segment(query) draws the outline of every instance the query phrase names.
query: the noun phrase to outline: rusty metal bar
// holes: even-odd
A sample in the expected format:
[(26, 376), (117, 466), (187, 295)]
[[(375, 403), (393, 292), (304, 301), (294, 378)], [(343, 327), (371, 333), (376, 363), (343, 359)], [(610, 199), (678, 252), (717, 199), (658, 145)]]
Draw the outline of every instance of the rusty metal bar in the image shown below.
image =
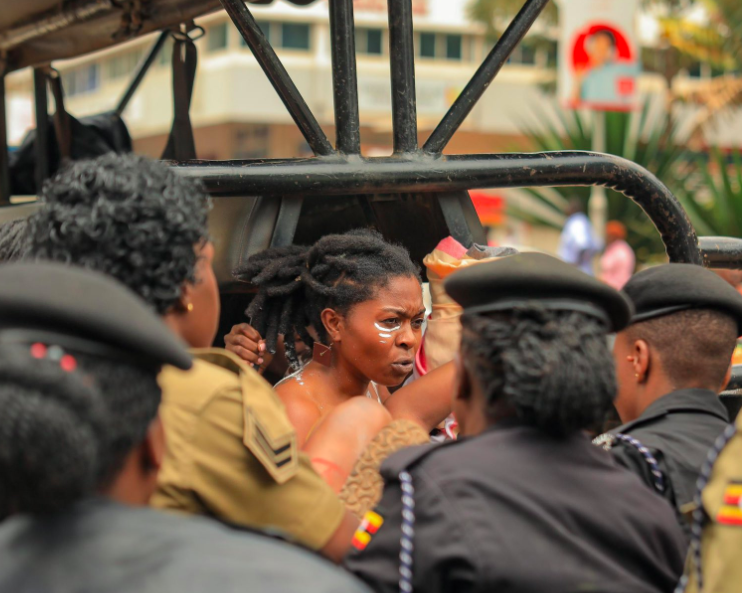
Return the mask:
[(334, 104), (336, 128), (336, 149), (343, 154), (360, 154), (361, 146), (357, 74), (353, 4), (353, 0), (330, 0), (329, 4), (330, 18), (333, 76)]
[(127, 107), (153, 63), (156, 59), (165, 43), (170, 35), (170, 30), (162, 31), (147, 53), (136, 67), (136, 70), (126, 91), (119, 101), (115, 111), (117, 115), (121, 116)]
[(565, 152), (522, 154), (459, 155), (434, 158), (423, 155), (366, 159), (354, 157), (350, 159), (327, 158), (216, 162), (200, 161), (174, 165), (182, 174), (203, 179), (210, 192), (216, 195), (283, 195), (294, 193), (305, 195), (348, 195), (390, 193), (430, 193), (479, 188), (503, 188), (545, 186), (581, 186), (602, 185), (623, 193), (642, 207), (658, 229), (672, 261), (699, 264), (702, 260), (695, 231), (679, 201), (653, 174), (633, 162), (612, 155), (575, 151)]
[(0, 72), (0, 206), (10, 204), (10, 188), (9, 159), (7, 129), (7, 118), (5, 76), (3, 72)]
[(394, 148), (394, 153), (411, 153), (418, 150), (415, 74), (415, 63), (412, 0), (388, 0), (391, 80)]
[(470, 112), (495, 78), (513, 51), (530, 29), (536, 19), (550, 0), (528, 0), (510, 24), (467, 85), (425, 143), (423, 151), (437, 155), (443, 151)]
[(263, 70), (315, 154), (323, 156), (329, 155), (335, 152), (327, 137), (285, 68), (256, 22), (243, 0), (220, 0), (220, 1)]
[(49, 153), (49, 128), (47, 74), (46, 69), (42, 68), (35, 68), (33, 72), (36, 127), (35, 149), (36, 157), (36, 192), (40, 192), (44, 182), (49, 177), (50, 171), (50, 166), (48, 157)]

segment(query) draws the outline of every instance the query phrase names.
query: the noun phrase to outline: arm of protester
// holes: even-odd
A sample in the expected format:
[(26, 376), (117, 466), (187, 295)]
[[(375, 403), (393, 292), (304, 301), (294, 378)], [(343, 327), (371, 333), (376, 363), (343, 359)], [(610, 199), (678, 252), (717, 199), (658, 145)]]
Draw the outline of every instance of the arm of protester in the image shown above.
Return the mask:
[(390, 398), (384, 403), (394, 419), (406, 419), (415, 422), (429, 431), (436, 427), (451, 413), (456, 376), (455, 366), (453, 362), (449, 362), (394, 392)]
[(257, 368), (261, 374), (270, 363), (272, 355), (267, 352), (266, 342), (252, 326), (246, 323), (241, 323), (233, 326), (231, 330), (224, 338), (226, 349), (240, 357), (241, 359)]
[(322, 419), (312, 432), (303, 448), (310, 458), (315, 469), (336, 492), (340, 492), (345, 484), (356, 463), (371, 442), (384, 427), (392, 421), (390, 413), (375, 401), (363, 396), (356, 396), (339, 405)]

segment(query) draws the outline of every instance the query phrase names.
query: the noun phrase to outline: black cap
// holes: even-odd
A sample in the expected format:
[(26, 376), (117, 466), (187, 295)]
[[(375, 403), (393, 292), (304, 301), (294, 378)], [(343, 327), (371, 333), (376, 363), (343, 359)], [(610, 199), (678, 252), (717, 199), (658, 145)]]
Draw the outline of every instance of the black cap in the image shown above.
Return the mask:
[(448, 294), (463, 307), (465, 313), (485, 313), (515, 308), (533, 303), (555, 310), (575, 311), (594, 316), (606, 322), (610, 331), (619, 331), (628, 325), (632, 311), (631, 302), (619, 292), (581, 271), (576, 267), (548, 255), (537, 253), (523, 253), (475, 265), (454, 273), (445, 281), (444, 286)]
[(0, 266), (0, 343), (24, 343), (43, 342), (103, 356), (124, 357), (144, 366), (159, 367), (166, 363), (182, 369), (191, 368), (191, 357), (182, 341), (173, 334), (153, 311), (136, 295), (117, 281), (98, 273), (64, 264), (45, 262), (24, 262)]
[(729, 284), (714, 273), (698, 265), (671, 263), (647, 269), (633, 276), (623, 289), (635, 304), (635, 313), (632, 319), (632, 323), (643, 321), (688, 309), (711, 309), (727, 313), (738, 322), (740, 335), (742, 332), (742, 296)]

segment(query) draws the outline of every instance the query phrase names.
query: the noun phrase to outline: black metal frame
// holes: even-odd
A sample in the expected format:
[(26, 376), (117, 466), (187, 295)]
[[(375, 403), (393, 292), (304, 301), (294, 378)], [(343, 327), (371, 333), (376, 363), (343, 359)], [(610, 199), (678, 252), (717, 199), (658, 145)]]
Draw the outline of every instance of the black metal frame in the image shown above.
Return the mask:
[[(304, 197), (415, 193), (425, 193), (438, 200), (447, 224), (453, 235), (471, 239), (463, 203), (452, 192), (484, 187), (499, 188), (549, 186), (602, 185), (620, 191), (639, 204), (658, 228), (672, 261), (742, 268), (742, 240), (704, 240), (700, 251), (694, 229), (678, 200), (651, 173), (631, 162), (613, 156), (586, 152), (531, 154), (442, 155), (444, 149), (546, 5), (549, 0), (528, 0), (423, 146), (418, 146), (412, 0), (388, 0), (394, 155), (383, 158), (363, 158), (361, 151), (353, 8), (353, 0), (329, 0), (337, 145), (333, 146), (258, 25), (243, 0), (219, 0), (264, 71), (316, 157), (304, 159), (208, 162), (196, 161), (172, 163), (182, 174), (202, 178), (213, 195), (262, 195), (282, 200), (272, 244), (285, 245), (292, 241)], [(43, 147), (48, 134), (46, 86), (43, 70), (37, 69), (34, 74), (38, 131), (39, 181), (48, 175)], [(142, 61), (116, 110), (123, 111), (169, 35), (165, 30)], [(0, 84), (0, 149), (5, 137), (4, 87)], [(0, 178), (7, 179), (7, 151), (0, 150)], [(0, 203), (7, 202), (7, 186), (0, 183)], [(373, 217), (369, 202), (363, 208)]]

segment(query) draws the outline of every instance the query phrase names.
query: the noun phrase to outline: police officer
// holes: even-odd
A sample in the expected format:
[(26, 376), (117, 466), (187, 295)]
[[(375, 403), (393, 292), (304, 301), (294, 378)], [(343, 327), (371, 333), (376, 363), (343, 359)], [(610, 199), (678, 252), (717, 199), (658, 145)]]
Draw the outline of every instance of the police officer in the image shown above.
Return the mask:
[(742, 579), (742, 565), (739, 561), (739, 552), (742, 547), (742, 453), (742, 415), (738, 415), (735, 425), (729, 426), (719, 438), (710, 452), (703, 467), (694, 503), (692, 535), (687, 573), (684, 578), (685, 593), (738, 593)]
[(742, 333), (742, 295), (715, 274), (699, 266), (684, 264), (667, 264), (640, 272), (628, 282), (624, 290), (634, 303), (636, 310), (630, 326), (617, 334), (614, 350), (619, 389), (616, 408), (624, 424), (596, 441), (609, 448), (618, 462), (637, 474), (648, 486), (660, 493), (675, 507), (684, 530), (689, 536), (689, 526), (682, 516), (682, 508), (693, 501), (697, 478), (708, 451), (729, 423), (727, 412), (718, 395), (728, 383), (737, 336)]
[(249, 587), (257, 591), (363, 592), (364, 587), (323, 559), (285, 543), (255, 534), (229, 529), (210, 519), (163, 513), (145, 506), (156, 485), (166, 443), (158, 413), (161, 392), (156, 379), (163, 364), (187, 370), (192, 361), (182, 344), (138, 298), (116, 282), (95, 273), (59, 264), (28, 263), (0, 265), (0, 518), (0, 593), (67, 593), (89, 591), (198, 593), (211, 590), (235, 593)]
[(41, 194), (42, 205), (29, 220), (28, 248), (33, 257), (76, 264), (108, 274), (134, 291), (162, 318), (170, 329), (193, 349), (194, 363), (190, 371), (166, 367), (162, 374), (163, 399), (161, 414), (169, 443), (153, 506), (211, 516), (230, 523), (273, 531), (339, 561), (347, 549), (358, 522), (323, 479), (313, 469), (308, 458), (298, 451), (294, 430), (280, 401), (263, 379), (236, 356), (211, 346), (217, 331), (220, 308), (218, 288), (212, 265), (215, 249), (208, 236), (208, 199), (199, 185), (183, 177), (165, 165), (139, 156), (110, 154), (90, 161), (78, 161), (57, 173)]
[(385, 487), (380, 505), (361, 523), (345, 565), (377, 591), (461, 592), (472, 591), (516, 591), (524, 593), (550, 591), (671, 592), (683, 569), (683, 539), (670, 507), (590, 442), (584, 430), (603, 417), (615, 394), (615, 375), (605, 335), (621, 329), (629, 322), (631, 306), (621, 294), (571, 266), (544, 254), (518, 254), (463, 270), (449, 277), (444, 288), (463, 308), (463, 335), (458, 359), (458, 386), (453, 408), (463, 437), (454, 442), (408, 449), (390, 458), (383, 467)]

